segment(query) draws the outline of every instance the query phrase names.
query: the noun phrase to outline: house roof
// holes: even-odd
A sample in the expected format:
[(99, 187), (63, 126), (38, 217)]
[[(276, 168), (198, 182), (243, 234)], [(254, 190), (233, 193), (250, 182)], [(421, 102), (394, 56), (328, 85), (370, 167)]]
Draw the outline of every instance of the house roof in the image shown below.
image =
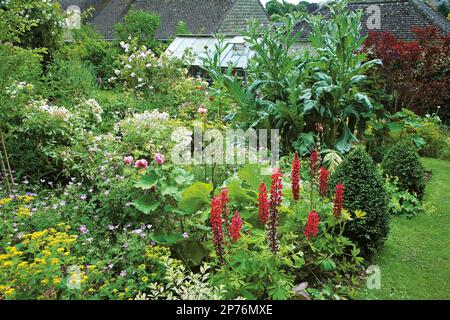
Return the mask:
[(114, 24), (120, 22), (126, 13), (132, 8), (155, 12), (161, 19), (161, 24), (156, 33), (156, 38), (161, 39), (168, 39), (176, 35), (176, 27), (179, 21), (183, 21), (186, 25), (188, 31), (194, 34), (212, 34), (218, 32), (225, 34), (237, 35), (246, 28), (248, 18), (255, 18), (264, 23), (268, 23), (269, 19), (264, 9), (259, 0), (83, 0), (60, 0), (64, 9), (70, 4), (82, 3), (81, 9), (85, 9), (89, 3), (96, 7), (96, 12), (93, 17), (89, 22), (107, 39), (112, 39), (115, 37)]
[[(399, 40), (414, 40), (415, 38), (411, 28), (416, 27), (424, 27), (435, 26), (442, 34), (446, 34), (450, 32), (450, 22), (424, 2), (416, 0), (357, 0), (348, 4), (347, 8), (351, 11), (363, 10), (362, 23), (362, 34), (367, 35), (369, 31), (366, 23), (368, 19), (374, 12), (366, 11), (370, 5), (377, 5), (380, 9), (380, 29), (371, 29), (370, 31), (375, 31), (390, 32), (396, 35)], [(307, 41), (308, 34), (311, 30), (306, 21), (301, 21), (295, 28), (295, 32), (301, 32), (300, 40)], [(318, 10), (313, 14), (320, 14), (326, 18), (330, 18), (330, 11), (325, 5)]]
[[(214, 51), (218, 43), (218, 39), (212, 36), (184, 35), (186, 36), (177, 36), (169, 46), (166, 51), (166, 54), (180, 58), (182, 58), (185, 53), (186, 49), (190, 49), (190, 51), (193, 55), (194, 59), (190, 66), (202, 66), (202, 60), (206, 55), (207, 50), (211, 53)], [(241, 69), (246, 69), (250, 58), (255, 54), (250, 48), (250, 47), (246, 42), (243, 36), (229, 36), (224, 38), (224, 43), (228, 44), (221, 56), (220, 62), (221, 66), (225, 68), (229, 66), (230, 62), (234, 68)]]

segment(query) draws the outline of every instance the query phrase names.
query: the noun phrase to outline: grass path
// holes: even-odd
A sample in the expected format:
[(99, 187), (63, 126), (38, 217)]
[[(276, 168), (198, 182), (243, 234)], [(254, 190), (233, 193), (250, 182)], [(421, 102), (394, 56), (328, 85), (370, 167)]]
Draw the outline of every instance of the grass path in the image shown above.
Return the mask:
[(422, 159), (425, 169), (432, 172), (432, 180), (428, 181), (424, 200), (433, 204), (437, 210), (433, 215), (422, 214), (411, 219), (400, 217), (394, 217), (391, 221), (391, 230), (383, 250), (374, 258), (374, 264), (379, 264), (381, 271), (381, 289), (377, 290), (362, 289), (359, 293), (357, 299), (450, 299), (450, 162), (433, 159)]

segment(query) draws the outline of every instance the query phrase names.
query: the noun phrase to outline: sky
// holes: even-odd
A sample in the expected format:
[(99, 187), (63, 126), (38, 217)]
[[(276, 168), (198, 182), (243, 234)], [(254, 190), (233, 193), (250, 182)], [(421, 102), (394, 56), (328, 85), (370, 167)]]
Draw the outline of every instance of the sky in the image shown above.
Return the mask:
[[(302, 0), (286, 0), (286, 2), (288, 2), (296, 4)], [(309, 2), (316, 2), (316, 3), (320, 2), (324, 2), (324, 0), (306, 0)], [(260, 0), (264, 5), (270, 0)], [(280, 0), (279, 0), (280, 2), (282, 1)]]

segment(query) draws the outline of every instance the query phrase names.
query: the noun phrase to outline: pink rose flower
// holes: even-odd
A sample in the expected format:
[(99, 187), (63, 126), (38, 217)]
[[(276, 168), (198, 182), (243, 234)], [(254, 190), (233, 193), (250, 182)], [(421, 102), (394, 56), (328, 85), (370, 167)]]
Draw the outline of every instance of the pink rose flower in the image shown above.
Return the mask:
[(132, 156), (127, 156), (125, 157), (124, 157), (123, 161), (125, 165), (129, 165), (132, 164), (133, 160), (134, 160)]
[(207, 113), (207, 109), (202, 107), (199, 107), (198, 110), (199, 113), (202, 114), (202, 115)]
[(148, 164), (147, 160), (143, 159), (139, 159), (141, 160), (136, 161), (134, 166), (137, 168), (146, 169), (148, 168)]
[(154, 160), (157, 164), (162, 165), (165, 161), (164, 155), (158, 153), (154, 156)]

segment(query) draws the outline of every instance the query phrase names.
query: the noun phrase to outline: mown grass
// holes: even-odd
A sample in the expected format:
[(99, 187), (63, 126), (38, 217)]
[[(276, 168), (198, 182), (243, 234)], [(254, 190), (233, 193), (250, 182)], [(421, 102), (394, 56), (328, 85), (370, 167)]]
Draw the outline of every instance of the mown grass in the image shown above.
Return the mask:
[(411, 219), (400, 217), (394, 217), (391, 221), (391, 231), (383, 249), (374, 258), (373, 263), (379, 265), (381, 272), (381, 289), (362, 289), (357, 296), (358, 299), (450, 299), (450, 162), (441, 160), (424, 158), (422, 161), (427, 171), (432, 171), (432, 178), (427, 184), (424, 201), (431, 203), (437, 210), (432, 214), (422, 214)]

